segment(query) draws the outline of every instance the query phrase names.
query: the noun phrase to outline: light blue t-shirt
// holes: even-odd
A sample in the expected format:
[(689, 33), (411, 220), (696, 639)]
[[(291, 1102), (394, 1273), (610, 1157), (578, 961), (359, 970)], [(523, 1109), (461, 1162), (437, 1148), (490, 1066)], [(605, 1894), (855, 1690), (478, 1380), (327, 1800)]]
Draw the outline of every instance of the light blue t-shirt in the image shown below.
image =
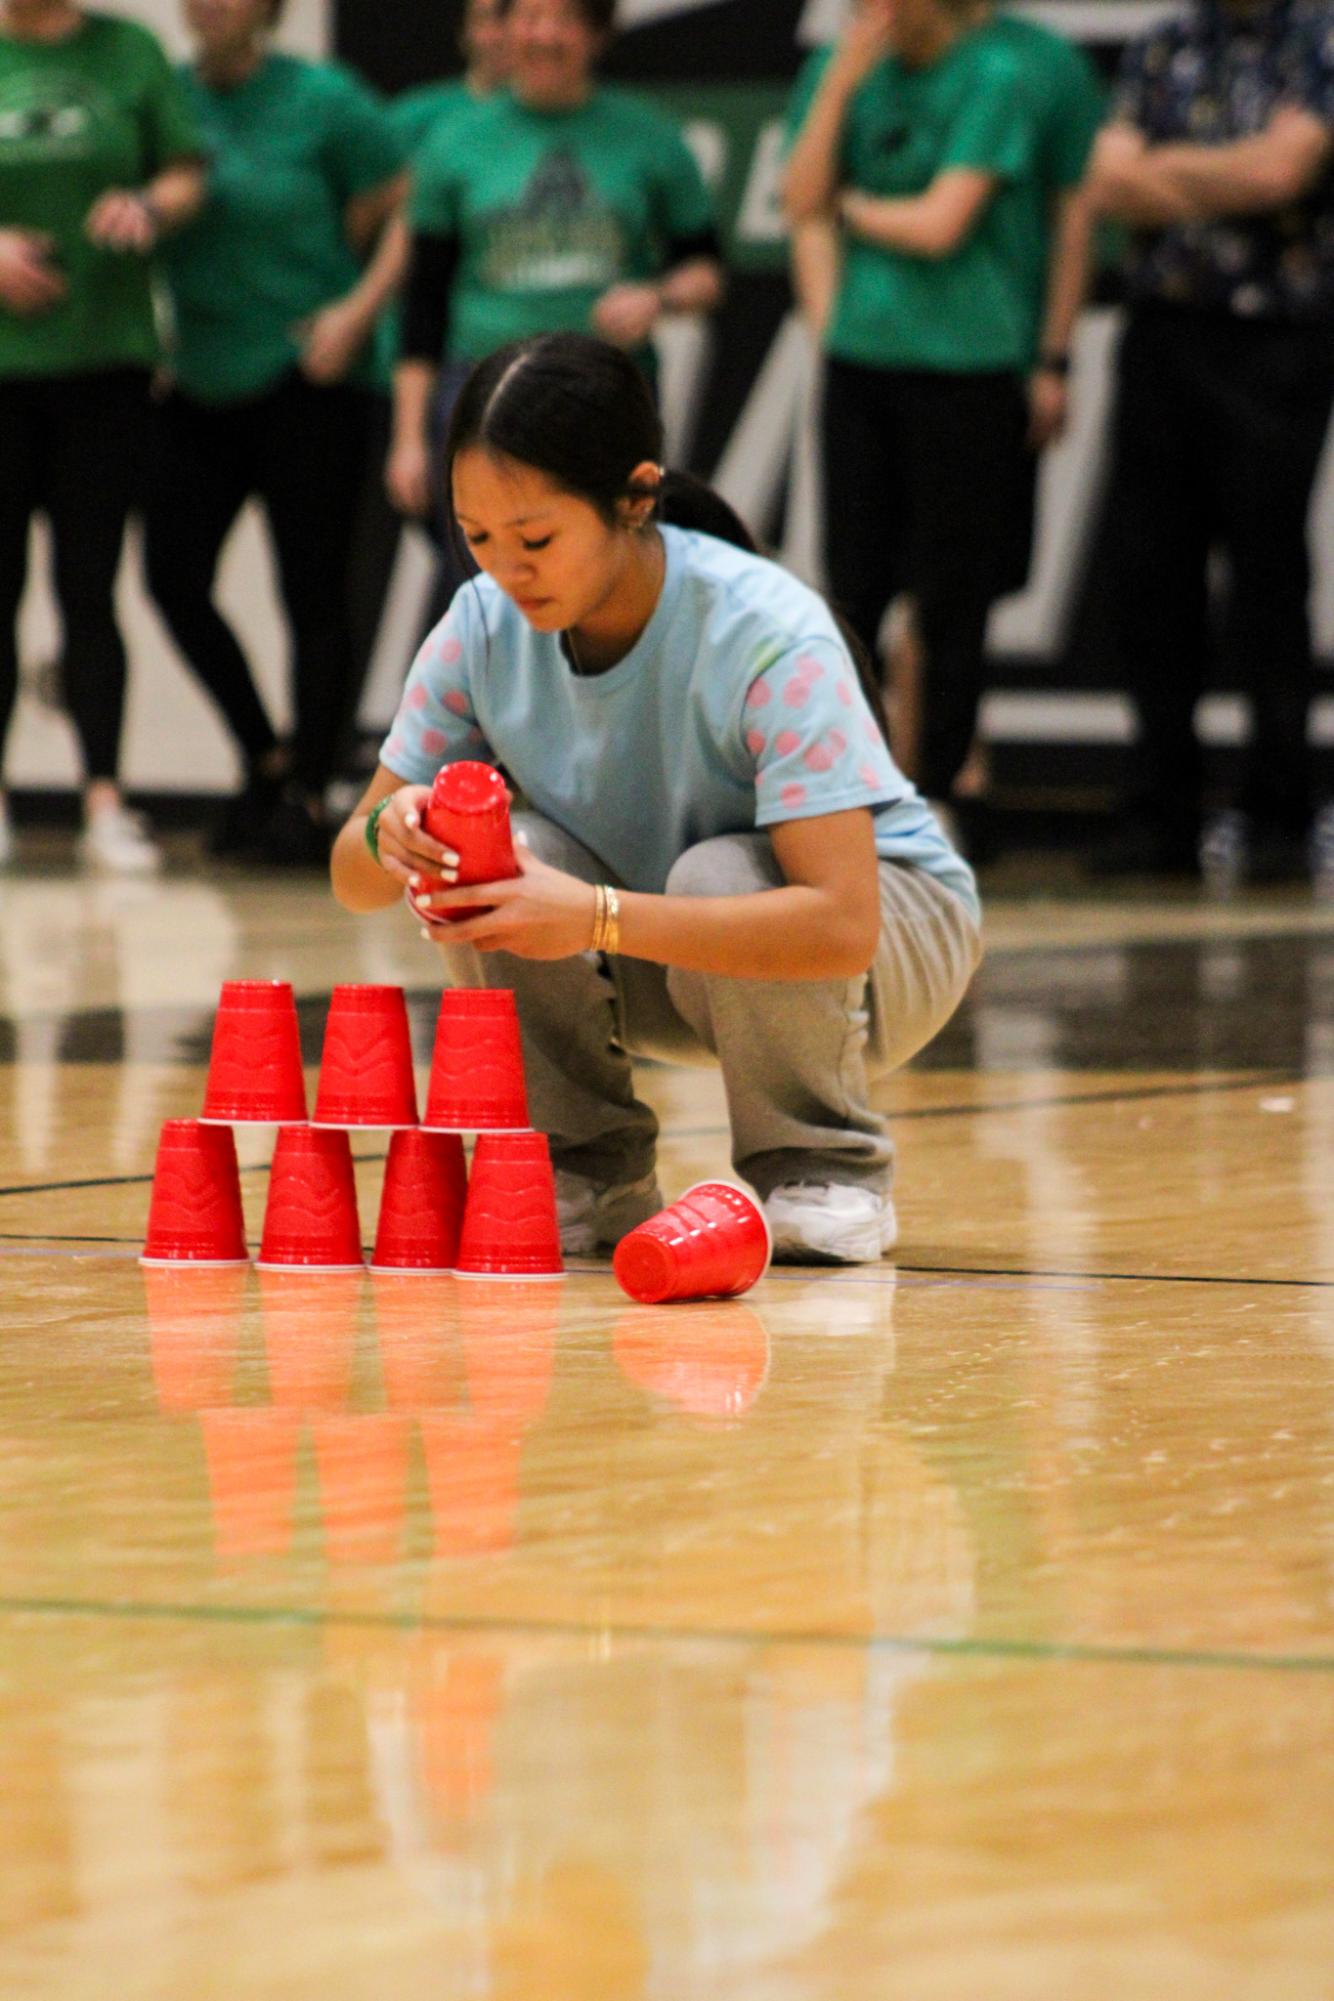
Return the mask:
[(777, 564), (702, 533), (667, 527), (664, 589), (633, 651), (605, 673), (582, 677), (571, 668), (556, 634), (538, 633), (490, 578), (465, 584), (417, 656), (380, 762), (408, 783), (429, 784), (443, 764), (471, 757), (504, 767), (532, 807), (591, 849), (629, 889), (661, 893), (679, 856), (704, 840), (860, 807), (872, 810), (879, 856), (930, 872), (980, 916), (973, 873), (945, 840), (925, 803), (893, 762), (858, 682), (855, 666), (825, 600)]

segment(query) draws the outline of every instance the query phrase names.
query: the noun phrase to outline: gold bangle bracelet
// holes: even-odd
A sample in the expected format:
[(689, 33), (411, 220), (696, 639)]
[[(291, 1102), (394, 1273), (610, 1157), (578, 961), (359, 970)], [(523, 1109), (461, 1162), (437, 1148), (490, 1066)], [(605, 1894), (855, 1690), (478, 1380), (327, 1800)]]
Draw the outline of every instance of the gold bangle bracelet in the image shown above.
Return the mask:
[(590, 950), (596, 953), (614, 954), (619, 951), (620, 929), (620, 906), (618, 892), (609, 886), (595, 885), (595, 918)]
[(602, 944), (600, 950), (612, 956), (620, 951), (620, 899), (616, 889), (606, 885), (603, 891), (604, 898), (605, 918)]

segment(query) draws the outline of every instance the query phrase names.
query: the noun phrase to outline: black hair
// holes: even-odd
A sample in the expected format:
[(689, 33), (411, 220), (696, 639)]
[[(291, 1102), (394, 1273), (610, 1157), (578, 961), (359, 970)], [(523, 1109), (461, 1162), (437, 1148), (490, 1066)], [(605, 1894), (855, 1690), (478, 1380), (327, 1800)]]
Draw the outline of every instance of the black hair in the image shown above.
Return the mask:
[[(625, 526), (624, 503), (652, 500), (654, 517), (670, 525), (698, 531), (756, 554), (762, 553), (747, 524), (721, 495), (695, 476), (671, 469), (652, 482), (631, 477), (638, 466), (661, 463), (665, 433), (653, 394), (642, 371), (623, 350), (588, 335), (559, 332), (510, 343), (474, 367), (455, 406), (446, 444), (444, 477), (455, 543), (459, 538), (452, 497), (454, 463), (462, 453), (475, 447), (543, 472), (558, 487), (590, 504), (609, 526)], [(887, 731), (880, 690), (866, 649), (835, 610), (840, 632), (854, 661), (864, 694), (884, 735)]]
[[(573, 0), (588, 29), (595, 34), (609, 36), (614, 33), (618, 0)], [(500, 15), (504, 19), (513, 11), (515, 0), (501, 0)]]

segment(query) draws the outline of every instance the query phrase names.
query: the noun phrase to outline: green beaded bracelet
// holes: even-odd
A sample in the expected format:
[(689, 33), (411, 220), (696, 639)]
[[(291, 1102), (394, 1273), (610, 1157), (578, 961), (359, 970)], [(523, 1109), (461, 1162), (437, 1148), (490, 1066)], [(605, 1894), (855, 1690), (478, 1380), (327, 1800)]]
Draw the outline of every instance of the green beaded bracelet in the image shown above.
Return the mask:
[(368, 816), (364, 832), (367, 848), (377, 864), (382, 866), (378, 844), (378, 828), (380, 819), (395, 795), (391, 793), (379, 801), (371, 810)]

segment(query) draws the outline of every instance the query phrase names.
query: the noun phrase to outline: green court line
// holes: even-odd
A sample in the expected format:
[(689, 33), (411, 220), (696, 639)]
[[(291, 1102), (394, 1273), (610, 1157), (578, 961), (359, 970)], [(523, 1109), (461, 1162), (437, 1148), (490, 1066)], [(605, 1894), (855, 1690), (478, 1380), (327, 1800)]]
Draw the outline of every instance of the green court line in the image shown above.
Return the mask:
[(676, 1626), (651, 1622), (587, 1622), (575, 1620), (329, 1611), (315, 1607), (152, 1603), (140, 1601), (0, 1597), (0, 1617), (98, 1618), (146, 1622), (337, 1629), (586, 1637), (693, 1644), (826, 1647), (832, 1650), (883, 1651), (945, 1658), (1315, 1674), (1334, 1674), (1334, 1654), (1255, 1654), (1232, 1650), (1098, 1645), (982, 1638), (968, 1639), (876, 1633), (861, 1635), (818, 1629), (775, 1630)]

